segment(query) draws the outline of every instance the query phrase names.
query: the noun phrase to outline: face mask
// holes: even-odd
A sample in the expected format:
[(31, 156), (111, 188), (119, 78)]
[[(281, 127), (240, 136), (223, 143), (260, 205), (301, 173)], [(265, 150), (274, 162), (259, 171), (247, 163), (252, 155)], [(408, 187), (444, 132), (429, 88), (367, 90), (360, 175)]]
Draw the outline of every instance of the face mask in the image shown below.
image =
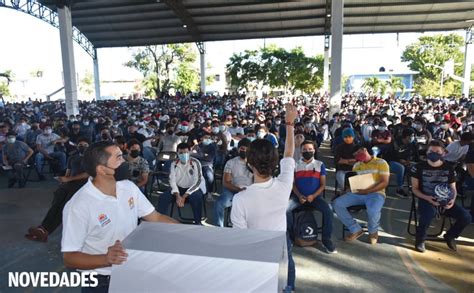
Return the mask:
[(45, 132), (44, 133), (47, 135), (53, 134), (52, 133), (52, 129), (47, 129), (43, 131)]
[(138, 150), (131, 150), (130, 152), (130, 156), (133, 158), (137, 158), (139, 155), (140, 151)]
[(9, 137), (11, 138), (7, 138), (7, 142), (11, 144), (14, 144), (16, 140), (16, 138), (14, 137)]
[(168, 130), (167, 133), (168, 135), (172, 135), (173, 134), (173, 130)]
[(84, 121), (83, 124), (85, 126), (89, 126), (89, 121)]
[(427, 153), (427, 159), (432, 162), (434, 162), (434, 163), (439, 161), (440, 159), (441, 161), (442, 156), (441, 154), (434, 152), (431, 152)]
[(179, 159), (181, 163), (185, 164), (189, 161), (190, 155), (189, 153), (182, 153), (178, 155)]
[(256, 137), (252, 137), (254, 136), (250, 137), (246, 137), (248, 138), (250, 142), (252, 142), (256, 140)]
[(245, 159), (246, 157), (246, 151), (240, 150), (239, 152), (239, 156), (241, 159)]
[(181, 126), (181, 129), (185, 134), (188, 130), (188, 126)]
[(87, 147), (82, 145), (77, 147), (79, 154), (82, 154), (80, 155), (84, 154), (87, 148)]
[(421, 130), (422, 126), (419, 124), (414, 124), (412, 125), (414, 129), (419, 130), (417, 131)]
[(212, 133), (216, 134), (219, 133), (220, 128), (218, 127), (213, 127), (212, 129)]
[(307, 128), (311, 128), (312, 124), (310, 123), (306, 123), (308, 124), (305, 124), (306, 129)]
[(101, 135), (101, 136), (103, 140), (106, 140), (110, 137), (105, 133)]
[(369, 155), (364, 152), (365, 153), (361, 153), (355, 156), (355, 159), (360, 162), (365, 162), (369, 160), (370, 156), (371, 155)]
[(344, 137), (343, 139), (346, 144), (352, 144), (354, 140), (355, 139), (351, 136), (346, 136), (348, 137)]
[(266, 133), (264, 132), (258, 132), (257, 136), (259, 139), (263, 139), (265, 137)]
[(45, 123), (47, 120), (45, 119), (41, 119), (41, 122)]
[(203, 145), (208, 146), (206, 145), (210, 145), (213, 141), (210, 139), (204, 139), (203, 141)]
[(96, 125), (98, 123), (98, 119), (94, 119), (93, 121)]
[(115, 173), (114, 172), (114, 177), (116, 181), (126, 180), (130, 178), (129, 164), (127, 162), (123, 162), (118, 168), (114, 169)]
[(442, 126), (441, 124), (441, 129), (446, 130), (448, 129), (448, 124), (443, 124)]
[(308, 152), (303, 152), (302, 155), (305, 160), (310, 160), (310, 159), (314, 158), (314, 154), (315, 152), (310, 151)]
[(276, 120), (275, 123), (277, 125), (281, 125), (281, 120)]
[(226, 126), (222, 125), (220, 126), (219, 127), (219, 131), (224, 132), (226, 130)]
[(237, 123), (232, 123), (232, 125), (235, 129), (238, 125)]

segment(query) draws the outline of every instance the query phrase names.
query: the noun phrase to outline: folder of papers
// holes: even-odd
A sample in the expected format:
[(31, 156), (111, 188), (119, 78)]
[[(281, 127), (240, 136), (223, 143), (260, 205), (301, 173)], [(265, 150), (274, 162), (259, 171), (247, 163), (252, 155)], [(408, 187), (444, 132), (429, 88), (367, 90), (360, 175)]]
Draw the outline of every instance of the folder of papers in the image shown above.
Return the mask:
[(372, 186), (376, 183), (374, 179), (372, 174), (367, 174), (357, 175), (350, 177), (349, 178), (349, 184), (352, 193), (357, 193), (357, 190), (361, 190), (366, 189)]

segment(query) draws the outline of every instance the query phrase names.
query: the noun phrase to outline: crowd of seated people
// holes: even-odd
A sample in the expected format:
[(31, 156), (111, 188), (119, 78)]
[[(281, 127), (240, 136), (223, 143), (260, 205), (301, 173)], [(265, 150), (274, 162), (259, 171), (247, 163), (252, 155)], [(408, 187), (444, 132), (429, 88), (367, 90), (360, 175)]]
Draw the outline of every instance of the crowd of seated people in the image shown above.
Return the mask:
[[(425, 251), (426, 229), (437, 212), (456, 219), (455, 223), (444, 236), (450, 249), (456, 249), (455, 240), (472, 220), (474, 205), (471, 198), (470, 212), (457, 203), (456, 197), (466, 198), (474, 188), (474, 138), (472, 133), (474, 114), (471, 110), (472, 99), (420, 99), (415, 97), (409, 102), (393, 98), (345, 96), (342, 100), (340, 112), (329, 117), (328, 96), (282, 98), (268, 97), (261, 99), (247, 97), (243, 95), (201, 96), (179, 94), (155, 100), (128, 100), (93, 102), (79, 102), (80, 114), (67, 116), (63, 103), (30, 101), (26, 103), (8, 104), (0, 110), (0, 146), (2, 163), (9, 175), (8, 187), (13, 187), (17, 181), (23, 188), (26, 183), (23, 171), (29, 165), (34, 167), (40, 180), (44, 180), (47, 175), (46, 161), (61, 183), (55, 194), (52, 206), (41, 225), (30, 229), (27, 235), (28, 239), (45, 241), (61, 222), (60, 212), (65, 204), (88, 179), (79, 158), (89, 144), (101, 141), (112, 141), (118, 145), (127, 164), (124, 177), (132, 181), (144, 192), (149, 192), (155, 177), (150, 175), (157, 170), (168, 175), (170, 189), (159, 196), (157, 210), (166, 215), (172, 203), (181, 209), (188, 202), (192, 207), (194, 224), (201, 224), (202, 214), (201, 208), (207, 199), (218, 195), (212, 210), (215, 225), (223, 228), (225, 210), (231, 208), (233, 197), (253, 183), (253, 176), (246, 160), (247, 151), (256, 140), (268, 140), (281, 155), (285, 145), (284, 105), (290, 102), (297, 106), (299, 117), (294, 125), (295, 151), (293, 155), (296, 165), (292, 192), (288, 195), (287, 226), (291, 227), (291, 212), (301, 206), (312, 207), (323, 215), (322, 243), (327, 252), (336, 252), (336, 246), (332, 238), (334, 212), (349, 232), (344, 240), (353, 241), (365, 233), (347, 207), (363, 204), (367, 210), (369, 242), (377, 244), (382, 208), (387, 196), (390, 177), (396, 181), (395, 195), (406, 199), (411, 193), (417, 198), (420, 218), (416, 236), (416, 249), (421, 252)], [(327, 184), (327, 163), (318, 159), (317, 154), (324, 140), (329, 141), (334, 158), (337, 197), (332, 201), (324, 197)], [(351, 190), (346, 178), (353, 174), (372, 174), (374, 185), (359, 190)], [(454, 194), (447, 204), (440, 207), (434, 191), (435, 184), (447, 184)], [(159, 153), (176, 153), (176, 160), (159, 161)], [(222, 171), (222, 188), (216, 188), (215, 177), (217, 171)]]

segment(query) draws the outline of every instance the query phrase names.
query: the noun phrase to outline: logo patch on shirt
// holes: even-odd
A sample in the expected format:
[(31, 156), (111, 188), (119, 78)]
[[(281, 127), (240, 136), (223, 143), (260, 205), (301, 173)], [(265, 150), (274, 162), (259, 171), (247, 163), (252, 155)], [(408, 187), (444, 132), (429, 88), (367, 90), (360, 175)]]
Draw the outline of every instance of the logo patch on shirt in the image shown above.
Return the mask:
[(98, 218), (99, 222), (101, 226), (102, 227), (103, 227), (110, 223), (111, 221), (108, 217), (108, 216), (104, 214), (100, 214)]
[(189, 172), (189, 173), (192, 177), (194, 173), (193, 169), (190, 169)]
[(128, 202), (130, 209), (133, 209), (134, 207), (134, 201), (133, 197), (130, 197), (128, 201)]

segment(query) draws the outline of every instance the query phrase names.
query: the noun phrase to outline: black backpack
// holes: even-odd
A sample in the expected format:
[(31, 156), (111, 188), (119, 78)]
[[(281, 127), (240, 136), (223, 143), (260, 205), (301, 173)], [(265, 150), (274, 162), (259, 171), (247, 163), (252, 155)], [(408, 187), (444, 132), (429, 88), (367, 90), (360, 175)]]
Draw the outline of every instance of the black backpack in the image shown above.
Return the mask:
[(294, 244), (302, 247), (307, 246), (311, 246), (316, 244), (318, 235), (318, 228), (316, 220), (311, 210), (303, 209), (304, 210), (295, 211), (293, 214), (293, 220), (292, 235), (294, 240)]

